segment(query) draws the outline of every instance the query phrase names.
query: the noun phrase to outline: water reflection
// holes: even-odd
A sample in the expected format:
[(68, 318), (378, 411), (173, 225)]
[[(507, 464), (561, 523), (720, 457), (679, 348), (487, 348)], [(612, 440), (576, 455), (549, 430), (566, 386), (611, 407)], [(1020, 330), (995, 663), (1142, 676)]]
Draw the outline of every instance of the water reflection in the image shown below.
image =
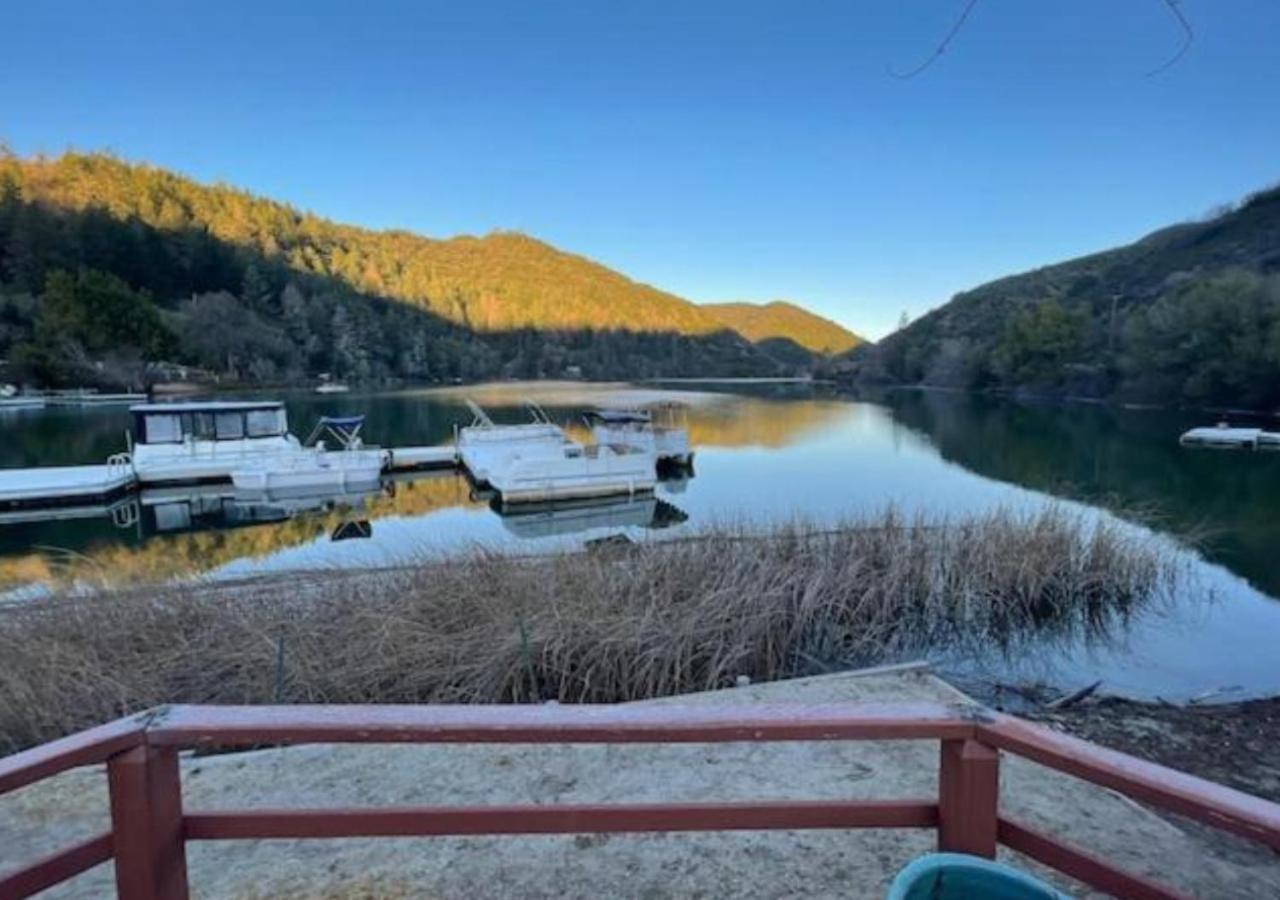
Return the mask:
[[(451, 441), (454, 428), (471, 420), (463, 399), (472, 395), (500, 421), (522, 421), (521, 399), (538, 401), (556, 421), (572, 426), (589, 407), (675, 398), (685, 403), (698, 462), (697, 477), (662, 481), (654, 496), (630, 501), (525, 510), (502, 518), (455, 473), (392, 477), (377, 493), (307, 500), (236, 497), (229, 488), (141, 494), (129, 504), (49, 511), (41, 515), (0, 512), (0, 586), (92, 580), (120, 583), (163, 580), (201, 572), (219, 578), (303, 568), (377, 566), (480, 546), (535, 551), (685, 532), (715, 523), (754, 525), (799, 518), (821, 524), (876, 514), (891, 504), (905, 516), (978, 515), (996, 508), (1035, 509), (1055, 494), (1106, 509), (1157, 514), (1154, 530), (1181, 533), (1207, 526), (1214, 531), (1205, 553), (1218, 567), (1186, 555), (1199, 575), (1168, 607), (1101, 611), (1099, 618), (1056, 630), (1043, 623), (1024, 642), (987, 635), (974, 646), (946, 633), (944, 621), (926, 629), (928, 645), (893, 648), (903, 656), (960, 657), (971, 671), (978, 660), (1008, 681), (1038, 678), (1073, 685), (1103, 677), (1112, 691), (1172, 697), (1240, 683), (1256, 694), (1280, 690), (1280, 671), (1274, 667), (1274, 635), (1280, 631), (1280, 604), (1257, 590), (1280, 597), (1280, 575), (1271, 558), (1279, 543), (1280, 454), (1200, 452), (1177, 447), (1176, 436), (1203, 416), (1007, 403), (953, 395), (898, 392), (865, 403), (761, 386), (752, 395), (607, 385), (506, 384), (453, 390), (341, 396), (284, 395), (294, 430), (304, 431), (321, 414), (365, 413), (370, 441), (390, 447)], [(0, 464), (9, 466), (92, 463), (121, 448), (128, 415), (124, 409), (55, 410), (6, 417)], [(826, 637), (818, 635), (813, 656), (825, 661)]]
[[(374, 524), (382, 518), (415, 519), (445, 509), (483, 509), (489, 498), (477, 493), (461, 475), (447, 473), (400, 474), (372, 490), (318, 495), (242, 492), (227, 484), (147, 489), (109, 505), (11, 512), (9, 525), (45, 526), (85, 519), (108, 530), (81, 550), (40, 544), (31, 552), (0, 559), (0, 588), (39, 582), (64, 584), (79, 581), (116, 584), (161, 580), (209, 572), (234, 561), (264, 560), (291, 548), (374, 538)], [(689, 516), (669, 501), (648, 496), (523, 506), (511, 511), (492, 510), (510, 538), (522, 540), (537, 540), (605, 530), (660, 529), (683, 523)]]
[(516, 508), (501, 515), (502, 526), (514, 537), (526, 540), (563, 536), (604, 529), (613, 530), (638, 528), (653, 530), (666, 528), (683, 523), (688, 519), (688, 515), (671, 503), (653, 496), (589, 502), (585, 501), (551, 504), (533, 504)]
[[(401, 532), (386, 541), (366, 533), (382, 553), (359, 556), (335, 549), (326, 557), (322, 547), (326, 534), (351, 539), (344, 522), (419, 519), (443, 510), (482, 510), (489, 499), (451, 473), (430, 476), (396, 476), (375, 493), (307, 498), (255, 498), (238, 495), (230, 485), (149, 490), (113, 504), (0, 513), (0, 588), (35, 582), (62, 583), (88, 577), (117, 584), (211, 572), (235, 562), (263, 561), (306, 546), (306, 565), (388, 562), (413, 553), (418, 543), (434, 546), (498, 540), (542, 540), (615, 531), (662, 529), (686, 522), (689, 515), (671, 502), (689, 488), (692, 471), (665, 476), (658, 497), (628, 503), (517, 511), (515, 516), (500, 517), (501, 531), (492, 533), (471, 519), (460, 529), (406, 538)], [(471, 421), (465, 400), (474, 397), (499, 421), (524, 421), (523, 401), (531, 398), (578, 438), (587, 438), (581, 414), (598, 406), (625, 406), (675, 398), (687, 406), (686, 422), (695, 450), (778, 448), (809, 441), (849, 415), (849, 405), (835, 402), (790, 402), (717, 393), (570, 383), (514, 383), (386, 394), (325, 396), (299, 392), (284, 395), (293, 431), (303, 430), (321, 415), (365, 414), (369, 443), (385, 446), (431, 445), (452, 441), (455, 429)], [(122, 448), (128, 423), (127, 408), (50, 409), (16, 419), (11, 441), (0, 447), (0, 464), (8, 467), (92, 463)]]
[(932, 392), (902, 391), (882, 397), (896, 420), (920, 433), (935, 445), (943, 458), (979, 474), (1054, 495), (1081, 500), (1147, 523), (1163, 531), (1191, 537), (1209, 559), (1219, 562), (1272, 596), (1280, 596), (1280, 570), (1272, 558), (1280, 542), (1280, 516), (1276, 513), (1280, 491), (1280, 454), (1207, 450), (1179, 447), (1176, 437), (1188, 428), (1208, 421), (1206, 414), (1159, 410), (1126, 410), (1090, 405), (1038, 405)]

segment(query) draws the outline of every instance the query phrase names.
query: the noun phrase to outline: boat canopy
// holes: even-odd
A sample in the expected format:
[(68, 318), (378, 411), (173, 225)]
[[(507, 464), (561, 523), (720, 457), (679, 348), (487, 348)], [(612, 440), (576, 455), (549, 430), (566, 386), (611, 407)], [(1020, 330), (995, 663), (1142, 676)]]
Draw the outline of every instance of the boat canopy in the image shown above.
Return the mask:
[(135, 444), (161, 444), (182, 443), (188, 440), (217, 441), (280, 437), (287, 433), (287, 417), (282, 403), (278, 401), (248, 402), (221, 401), (203, 403), (141, 404), (129, 408), (133, 418), (133, 437)]
[(358, 447), (362, 444), (359, 436), (365, 420), (365, 415), (353, 416), (321, 416), (304, 444), (311, 445), (322, 435), (328, 433), (336, 439), (343, 448), (350, 449)]

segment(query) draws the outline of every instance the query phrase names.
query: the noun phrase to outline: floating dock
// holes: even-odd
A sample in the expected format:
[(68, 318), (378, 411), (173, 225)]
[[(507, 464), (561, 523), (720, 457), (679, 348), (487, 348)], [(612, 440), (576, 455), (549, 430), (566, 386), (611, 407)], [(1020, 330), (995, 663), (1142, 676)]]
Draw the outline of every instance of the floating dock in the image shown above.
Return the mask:
[(459, 461), (458, 452), (452, 444), (443, 446), (428, 446), (393, 448), (387, 449), (387, 459), (384, 468), (389, 471), (403, 471), (419, 469), (444, 468), (457, 468)]
[(145, 402), (148, 398), (147, 394), (129, 393), (121, 393), (109, 394), (90, 392), (57, 392), (46, 394), (44, 398), (47, 406), (53, 407), (62, 406), (119, 405)]
[(91, 501), (105, 501), (131, 491), (138, 483), (132, 469), (116, 464), (90, 466), (71, 466), (17, 469), (0, 469), (0, 510), (33, 506), (50, 506), (81, 505)]
[(1179, 440), (1180, 444), (1187, 446), (1265, 450), (1280, 450), (1280, 432), (1269, 432), (1259, 428), (1244, 428), (1219, 425), (1214, 427), (1204, 427), (1194, 428), (1184, 433)]
[[(110, 508), (111, 502), (136, 489), (140, 482), (133, 468), (121, 454), (104, 465), (0, 469), (0, 511), (54, 507), (84, 507), (98, 510)], [(457, 451), (452, 445), (427, 447), (385, 448), (384, 472), (401, 472), (432, 469), (455, 469), (458, 465)], [(225, 480), (230, 483), (229, 473)]]

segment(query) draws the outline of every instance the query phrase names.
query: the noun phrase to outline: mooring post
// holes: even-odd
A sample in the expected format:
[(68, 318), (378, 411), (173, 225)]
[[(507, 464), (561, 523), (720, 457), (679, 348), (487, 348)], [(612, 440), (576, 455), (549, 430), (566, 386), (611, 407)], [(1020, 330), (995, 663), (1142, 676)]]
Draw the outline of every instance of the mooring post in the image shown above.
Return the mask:
[(183, 829), (180, 776), (177, 750), (148, 747), (144, 745), (129, 750), (107, 760), (117, 892), (121, 900), (187, 900), (188, 888)]
[(939, 774), (939, 813), (938, 850), (965, 853), (990, 858), (996, 856), (999, 789), (999, 755), (994, 748), (972, 739), (942, 741)]

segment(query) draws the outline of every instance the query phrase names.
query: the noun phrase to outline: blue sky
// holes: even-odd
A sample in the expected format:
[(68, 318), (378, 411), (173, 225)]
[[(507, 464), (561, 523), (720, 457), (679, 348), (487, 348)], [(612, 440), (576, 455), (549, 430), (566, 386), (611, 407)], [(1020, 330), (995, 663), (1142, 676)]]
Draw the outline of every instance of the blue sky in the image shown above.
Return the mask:
[(1154, 78), (1145, 75), (1175, 51), (1181, 35), (1160, 0), (982, 0), (948, 52), (919, 77), (904, 81), (888, 74), (925, 58), (963, 6), (962, 0), (585, 2), (233, 3), (11, 3), (2, 10), (4, 59), (0, 67), (0, 138), (21, 154), (95, 148), (248, 188), (347, 223), (412, 229), (435, 237), (516, 228), (697, 301), (789, 297), (872, 337), (984, 280), (1126, 241), (1280, 179), (1280, 4), (1270, 0), (1184, 0), (1197, 39), (1181, 63)]

